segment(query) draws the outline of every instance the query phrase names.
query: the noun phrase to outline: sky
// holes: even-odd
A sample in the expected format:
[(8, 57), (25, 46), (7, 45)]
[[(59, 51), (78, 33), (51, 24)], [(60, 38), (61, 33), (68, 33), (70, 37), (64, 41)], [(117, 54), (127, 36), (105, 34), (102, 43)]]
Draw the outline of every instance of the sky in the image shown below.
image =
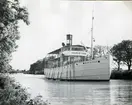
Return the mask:
[(13, 53), (13, 57), (11, 63), (10, 63), (14, 69), (18, 69), (22, 70), (24, 69), (28, 70), (30, 67), (30, 65), (40, 59), (43, 59), (46, 55), (49, 52), (58, 48), (62, 46), (62, 42), (66, 42), (66, 34), (72, 34), (73, 36), (73, 44), (81, 44), (82, 41), (85, 46), (90, 46), (90, 33), (92, 21), (92, 11), (94, 7), (94, 20), (93, 35), (95, 40), (94, 45), (105, 45), (112, 46), (117, 43), (128, 39), (132, 40), (132, 2), (116, 1), (105, 1), (107, 2), (99, 1), (82, 1), (51, 0), (20, 0), (20, 2), (22, 6), (26, 6), (28, 8), (30, 24), (29, 26), (26, 25), (21, 21), (20, 20), (19, 27), (21, 39), (17, 41), (18, 47), (17, 51)]

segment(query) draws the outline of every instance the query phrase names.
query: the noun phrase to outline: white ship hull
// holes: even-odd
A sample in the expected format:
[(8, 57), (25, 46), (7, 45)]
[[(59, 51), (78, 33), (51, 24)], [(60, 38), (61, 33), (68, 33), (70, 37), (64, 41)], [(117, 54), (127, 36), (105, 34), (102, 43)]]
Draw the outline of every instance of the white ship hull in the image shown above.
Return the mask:
[(76, 63), (61, 67), (44, 69), (44, 71), (46, 78), (50, 79), (63, 80), (109, 80), (110, 78), (110, 61), (109, 57), (107, 58), (103, 57), (101, 58), (97, 58), (93, 60), (89, 61), (80, 62)]

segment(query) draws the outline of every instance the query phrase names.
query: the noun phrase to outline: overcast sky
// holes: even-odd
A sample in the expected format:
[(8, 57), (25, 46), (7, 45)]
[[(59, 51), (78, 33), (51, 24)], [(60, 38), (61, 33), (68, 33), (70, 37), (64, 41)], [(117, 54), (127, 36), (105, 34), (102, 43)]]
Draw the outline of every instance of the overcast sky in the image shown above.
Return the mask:
[(21, 39), (17, 42), (19, 46), (19, 47), (16, 52), (13, 53), (13, 59), (11, 63), (14, 69), (29, 69), (30, 65), (31, 64), (35, 62), (39, 59), (41, 59), (45, 57), (47, 53), (60, 47), (62, 42), (66, 42), (66, 34), (70, 34), (69, 33), (73, 35), (73, 44), (80, 44), (81, 40), (86, 46), (90, 46), (90, 36), (89, 32), (91, 27), (92, 12), (93, 4), (94, 2), (94, 35), (95, 41), (94, 45), (107, 45), (111, 46), (123, 40), (130, 39), (132, 40), (132, 2), (121, 2), (123, 1), (115, 2), (101, 2), (75, 1), (53, 0), (21, 0), (21, 5), (27, 6), (29, 13), (30, 24), (31, 25), (27, 26), (22, 22), (20, 22), (20, 31)]

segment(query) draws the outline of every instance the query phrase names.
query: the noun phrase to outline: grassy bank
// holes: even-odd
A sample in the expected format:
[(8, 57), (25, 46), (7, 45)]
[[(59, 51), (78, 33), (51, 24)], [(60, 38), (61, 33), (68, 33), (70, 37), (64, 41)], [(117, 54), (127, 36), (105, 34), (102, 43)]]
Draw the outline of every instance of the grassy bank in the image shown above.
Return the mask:
[(0, 74), (0, 105), (48, 105), (48, 103), (43, 101), (41, 96), (38, 96), (33, 99), (30, 98), (30, 93), (29, 95), (27, 91), (25, 90), (27, 89), (22, 88), (22, 86), (18, 83), (15, 82), (14, 79), (10, 78), (9, 76), (4, 74)]
[(128, 71), (129, 70), (113, 70), (111, 73), (111, 79), (119, 79), (128, 80), (132, 80), (132, 70)]

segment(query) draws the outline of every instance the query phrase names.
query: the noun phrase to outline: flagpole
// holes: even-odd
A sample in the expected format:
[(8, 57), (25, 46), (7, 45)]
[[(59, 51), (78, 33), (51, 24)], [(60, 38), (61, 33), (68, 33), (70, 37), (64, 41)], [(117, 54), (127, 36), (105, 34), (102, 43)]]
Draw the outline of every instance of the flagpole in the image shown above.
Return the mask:
[(94, 6), (93, 4), (92, 15), (92, 21), (91, 34), (91, 59), (93, 59), (93, 26), (94, 14)]

